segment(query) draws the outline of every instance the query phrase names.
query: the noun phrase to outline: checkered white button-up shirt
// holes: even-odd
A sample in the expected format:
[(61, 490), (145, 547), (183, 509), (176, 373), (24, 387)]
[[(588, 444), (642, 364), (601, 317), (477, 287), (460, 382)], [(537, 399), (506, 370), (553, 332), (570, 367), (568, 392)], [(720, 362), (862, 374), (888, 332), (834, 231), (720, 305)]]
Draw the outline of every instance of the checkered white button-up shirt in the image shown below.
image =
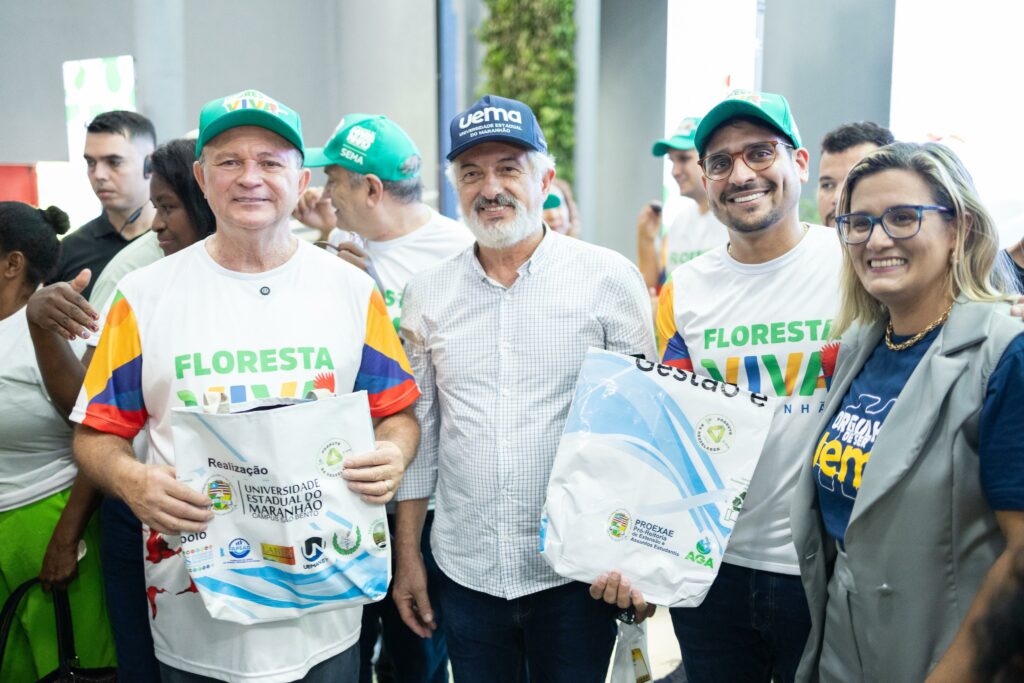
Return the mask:
[(419, 453), (407, 472), (397, 496), (399, 500), (426, 498), (437, 491), (431, 548), (441, 569), (460, 585), (509, 600), (569, 582), (552, 571), (538, 552), (538, 527), (547, 484), (584, 355), (590, 346), (656, 359), (649, 295), (637, 269), (620, 254), (549, 231), (508, 289), (486, 276), (472, 247), (448, 261), (414, 277), (406, 288), (401, 324), (405, 347), (422, 394), (415, 407), (422, 431)]

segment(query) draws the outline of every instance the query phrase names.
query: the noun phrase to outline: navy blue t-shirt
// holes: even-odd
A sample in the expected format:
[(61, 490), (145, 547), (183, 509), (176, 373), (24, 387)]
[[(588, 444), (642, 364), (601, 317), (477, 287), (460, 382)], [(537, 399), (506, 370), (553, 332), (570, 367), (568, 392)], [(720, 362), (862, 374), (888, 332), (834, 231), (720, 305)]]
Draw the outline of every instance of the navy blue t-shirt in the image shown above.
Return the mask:
[[(914, 346), (902, 351), (892, 351), (881, 341), (853, 381), (840, 407), (821, 435), (815, 449), (813, 467), (825, 529), (830, 536), (842, 543), (856, 497), (877, 436), (905, 384), (939, 333), (941, 327), (932, 331)], [(1024, 334), (1015, 338), (1004, 353), (988, 382), (979, 425), (979, 445), (982, 486), (991, 507), (997, 510), (1024, 510), (1024, 446), (1017, 437), (1024, 424)], [(899, 343), (910, 338), (892, 335), (893, 343)]]

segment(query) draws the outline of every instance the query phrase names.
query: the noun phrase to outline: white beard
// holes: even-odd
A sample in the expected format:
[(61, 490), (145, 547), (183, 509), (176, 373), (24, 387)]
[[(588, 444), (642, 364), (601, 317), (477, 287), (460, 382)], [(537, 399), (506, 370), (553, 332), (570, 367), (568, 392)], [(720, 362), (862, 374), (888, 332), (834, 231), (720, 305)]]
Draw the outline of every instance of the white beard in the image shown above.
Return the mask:
[(543, 209), (539, 206), (536, 211), (528, 211), (522, 203), (510, 197), (512, 203), (507, 205), (514, 207), (515, 215), (511, 221), (503, 224), (486, 225), (479, 219), (475, 207), (470, 215), (464, 216), (465, 223), (481, 246), (492, 249), (505, 249), (521, 242), (541, 229)]

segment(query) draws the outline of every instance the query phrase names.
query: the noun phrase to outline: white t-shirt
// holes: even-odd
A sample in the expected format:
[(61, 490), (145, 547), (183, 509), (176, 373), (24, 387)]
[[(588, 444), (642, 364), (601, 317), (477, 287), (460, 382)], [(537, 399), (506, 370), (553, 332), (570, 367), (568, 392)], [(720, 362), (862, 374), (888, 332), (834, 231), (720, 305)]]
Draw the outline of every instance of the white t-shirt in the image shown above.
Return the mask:
[[(206, 391), (224, 392), (234, 404), (272, 396), (298, 397), (317, 387), (341, 393), (367, 389), (372, 416), (383, 417), (409, 406), (419, 396), (409, 366), (380, 295), (366, 274), (301, 240), (294, 255), (284, 265), (263, 273), (238, 273), (216, 264), (203, 241), (123, 277), (71, 419), (130, 440), (146, 424), (149, 428), (148, 463), (175, 464), (169, 409), (197, 403)], [(210, 618), (180, 559), (180, 538), (163, 536), (144, 528), (146, 577), (157, 658), (168, 666), (223, 680), (273, 682), (300, 679), (311, 667), (357, 642), (362, 609), (354, 608), (304, 615), (301, 619), (245, 626)]]
[[(27, 324), (26, 307), (0, 321), (0, 411), (0, 511), (7, 511), (38, 501), (71, 485), (77, 473), (71, 450), (72, 429), (48, 397), (39, 369)], [(80, 342), (71, 344), (77, 356), (84, 348)]]
[(697, 202), (684, 197), (683, 203), (679, 213), (670, 226), (662, 235), (661, 252), (661, 268), (663, 281), (677, 267), (708, 251), (726, 243), (728, 239), (728, 230), (715, 216), (710, 210), (702, 214)]
[[(463, 224), (446, 217), (431, 209), (431, 216), (427, 223), (409, 234), (387, 241), (362, 241), (362, 246), (369, 256), (382, 288), (382, 292), (390, 316), (397, 331), (401, 312), (402, 298), (405, 286), (412, 276), (449, 258), (469, 247), (475, 240), (471, 232)], [(349, 234), (336, 228), (331, 234), (329, 241), (335, 246), (345, 240)]]
[(723, 560), (745, 567), (789, 574), (800, 573), (790, 527), (790, 499), (805, 456), (811, 449), (839, 344), (827, 340), (840, 300), (841, 249), (835, 230), (812, 225), (797, 246), (780, 257), (762, 264), (741, 264), (729, 256), (724, 245), (675, 269), (661, 292), (657, 320), (659, 352), (663, 362), (770, 396), (781, 397), (769, 434)]

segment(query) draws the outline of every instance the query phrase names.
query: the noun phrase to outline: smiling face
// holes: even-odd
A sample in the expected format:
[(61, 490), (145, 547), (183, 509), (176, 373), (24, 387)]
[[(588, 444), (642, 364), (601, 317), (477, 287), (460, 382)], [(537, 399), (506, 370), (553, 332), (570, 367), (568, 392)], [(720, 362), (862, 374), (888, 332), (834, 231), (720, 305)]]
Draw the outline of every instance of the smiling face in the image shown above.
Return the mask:
[(331, 200), (337, 220), (337, 227), (369, 238), (373, 237), (364, 234), (365, 227), (360, 219), (360, 200), (365, 198), (365, 187), (353, 187), (350, 173), (345, 169), (337, 165), (330, 165), (324, 169), (327, 179), (324, 192)]
[(666, 153), (672, 165), (671, 170), (672, 176), (678, 184), (681, 195), (693, 199), (698, 200), (705, 195), (702, 179), (702, 172), (698, 162), (699, 156), (695, 150), (679, 150), (671, 149)]
[(503, 143), (488, 142), (472, 147), (455, 159), (455, 176), (462, 212), (467, 225), (483, 246), (498, 249), (514, 245), (541, 229), (543, 204), (554, 176), (553, 169), (539, 175), (530, 165), (528, 152), (521, 148)]
[(195, 166), (196, 177), (217, 220), (217, 229), (252, 231), (268, 229), (287, 230), (290, 215), (309, 182), (310, 170), (301, 168), (301, 155), (295, 147), (278, 135), (261, 127), (241, 126), (225, 131), (203, 146), (203, 157)]
[(124, 135), (113, 133), (87, 133), (84, 152), (89, 181), (94, 192), (105, 209), (123, 212), (132, 211), (145, 203), (149, 190), (149, 181), (143, 174), (145, 157), (153, 152), (152, 142), (142, 137), (131, 140)]
[[(925, 307), (941, 309), (948, 298), (947, 273), (956, 241), (955, 223), (937, 211), (924, 211), (919, 234), (907, 239), (893, 240), (876, 224), (868, 242), (847, 246), (857, 276), (868, 293), (892, 310)], [(876, 216), (895, 206), (908, 205), (934, 205), (938, 204), (926, 182), (915, 172), (902, 169), (887, 169), (859, 179), (853, 189), (850, 201), (850, 211), (867, 213)]]
[(878, 146), (872, 143), (863, 143), (835, 153), (823, 152), (819, 165), (819, 175), (817, 191), (817, 203), (819, 215), (824, 226), (835, 227), (835, 205), (838, 198), (839, 190), (853, 166)]
[(744, 120), (735, 120), (721, 126), (714, 131), (704, 151), (705, 156), (717, 153), (737, 154), (753, 143), (776, 141), (780, 142), (776, 149), (776, 159), (771, 166), (760, 171), (752, 171), (739, 155), (735, 157), (730, 175), (720, 180), (703, 179), (709, 203), (717, 219), (731, 229), (745, 233), (761, 231), (775, 226), (788, 216), (796, 212), (800, 196), (800, 184), (807, 181), (808, 157), (805, 149), (793, 150), (785, 146), (792, 143), (775, 130)]

